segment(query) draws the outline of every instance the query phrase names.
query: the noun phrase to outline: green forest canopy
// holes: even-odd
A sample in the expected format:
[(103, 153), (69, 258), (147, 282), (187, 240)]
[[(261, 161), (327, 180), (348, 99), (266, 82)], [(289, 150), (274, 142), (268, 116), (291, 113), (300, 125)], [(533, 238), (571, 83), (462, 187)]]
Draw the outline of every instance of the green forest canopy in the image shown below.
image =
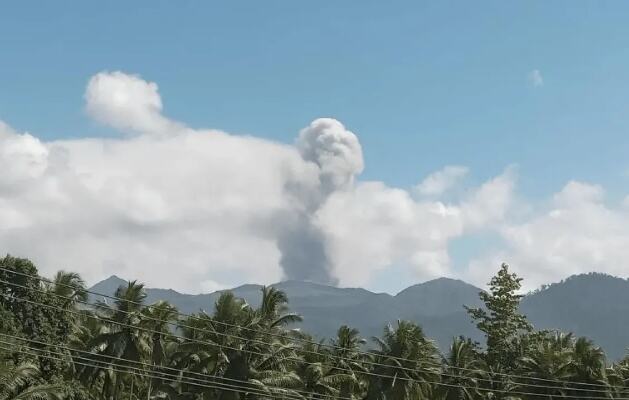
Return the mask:
[(215, 399), (220, 400), (261, 399), (311, 400), (494, 399), (629, 399), (629, 358), (613, 364), (607, 362), (603, 350), (588, 339), (561, 332), (536, 330), (519, 311), (521, 279), (503, 264), (489, 285), (489, 291), (478, 294), (485, 307), (467, 308), (471, 320), (484, 335), (485, 343), (476, 343), (465, 337), (454, 338), (448, 352), (441, 354), (419, 325), (403, 320), (385, 328), (378, 338), (364, 338), (352, 327), (340, 326), (336, 337), (321, 341), (290, 327), (302, 317), (288, 311), (288, 297), (276, 288), (262, 288), (260, 307), (252, 307), (227, 291), (216, 301), (213, 314), (182, 315), (168, 302), (145, 304), (146, 295), (143, 284), (134, 281), (119, 287), (114, 296), (98, 303), (89, 303), (85, 284), (78, 274), (61, 271), (51, 280), (40, 277), (36, 268), (29, 260), (5, 256), (0, 263), (0, 399), (101, 399), (105, 400), (166, 399)]

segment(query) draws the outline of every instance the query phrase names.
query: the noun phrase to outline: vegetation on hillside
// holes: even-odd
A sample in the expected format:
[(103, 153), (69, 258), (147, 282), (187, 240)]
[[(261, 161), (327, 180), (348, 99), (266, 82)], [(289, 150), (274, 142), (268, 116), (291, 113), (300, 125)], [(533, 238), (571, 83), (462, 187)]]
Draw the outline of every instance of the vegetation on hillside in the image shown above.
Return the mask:
[(0, 260), (0, 400), (18, 399), (123, 400), (223, 400), (266, 399), (300, 400), (505, 399), (629, 399), (629, 358), (614, 364), (607, 363), (604, 352), (590, 340), (567, 333), (536, 330), (519, 311), (521, 279), (503, 265), (490, 283), (490, 291), (479, 293), (484, 307), (466, 308), (472, 321), (487, 339), (483, 344), (464, 337), (453, 338), (449, 352), (442, 354), (418, 324), (405, 320), (386, 327), (378, 338), (364, 338), (352, 327), (340, 326), (336, 338), (319, 340), (292, 328), (302, 317), (289, 312), (287, 295), (274, 288), (263, 288), (259, 307), (253, 307), (226, 291), (215, 303), (211, 314), (182, 315), (168, 302), (145, 304), (146, 295), (143, 284), (134, 281), (120, 287), (113, 296), (91, 304), (84, 283), (78, 274), (61, 271), (50, 281), (39, 276), (36, 267), (28, 260), (8, 256)]

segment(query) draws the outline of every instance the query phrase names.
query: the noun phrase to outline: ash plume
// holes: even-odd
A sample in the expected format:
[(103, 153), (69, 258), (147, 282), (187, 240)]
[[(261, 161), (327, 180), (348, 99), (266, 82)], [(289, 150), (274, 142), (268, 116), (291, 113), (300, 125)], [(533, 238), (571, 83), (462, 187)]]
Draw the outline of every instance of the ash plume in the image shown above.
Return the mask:
[(278, 249), (281, 253), (280, 264), (287, 279), (302, 280), (334, 285), (339, 283), (332, 270), (332, 265), (326, 250), (326, 235), (315, 222), (317, 212), (331, 195), (336, 191), (345, 189), (352, 184), (355, 178), (364, 168), (361, 146), (355, 134), (345, 128), (339, 121), (329, 118), (321, 118), (314, 121), (300, 132), (296, 145), (303, 160), (311, 164), (316, 168), (318, 181), (315, 187), (305, 187), (304, 182), (292, 182), (286, 185), (285, 190), (294, 202), (294, 206), (290, 213), (282, 217), (282, 228), (277, 240)]

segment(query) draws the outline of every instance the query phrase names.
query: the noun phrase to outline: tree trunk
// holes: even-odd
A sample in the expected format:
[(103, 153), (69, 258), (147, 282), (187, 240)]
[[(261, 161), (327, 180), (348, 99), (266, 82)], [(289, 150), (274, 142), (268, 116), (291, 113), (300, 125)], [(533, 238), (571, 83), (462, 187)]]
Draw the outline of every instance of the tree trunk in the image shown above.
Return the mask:
[(152, 378), (148, 377), (149, 383), (147, 393), (147, 400), (150, 400), (152, 388)]

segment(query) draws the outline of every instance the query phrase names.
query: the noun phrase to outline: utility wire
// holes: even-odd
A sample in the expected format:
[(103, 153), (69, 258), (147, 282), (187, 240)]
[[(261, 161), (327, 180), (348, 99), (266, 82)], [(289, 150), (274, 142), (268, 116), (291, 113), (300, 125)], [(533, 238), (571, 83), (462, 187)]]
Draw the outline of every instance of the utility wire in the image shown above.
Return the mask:
[[(4, 267), (0, 267), (0, 271), (5, 271), (17, 275), (45, 282), (54, 285), (59, 285), (64, 287), (71, 288), (79, 292), (82, 292), (109, 299), (133, 304), (150, 309), (156, 308), (154, 305), (148, 305), (138, 302), (122, 298), (93, 291), (73, 285), (55, 282), (49, 279), (35, 275), (27, 274), (9, 269)], [(318, 342), (298, 337), (269, 332), (269, 336), (293, 341), (297, 341), (313, 345), (339, 350), (347, 350), (346, 348), (337, 345)], [(240, 325), (222, 321), (212, 320), (212, 324), (216, 324), (236, 328), (256, 333), (255, 329)], [(187, 318), (203, 321), (205, 320), (196, 315), (183, 313), (177, 310), (177, 315)], [(382, 355), (375, 352), (363, 351), (358, 351), (359, 354), (377, 357)], [(414, 360), (410, 360), (400, 357), (391, 356), (389, 358), (401, 361), (418, 362)], [(441, 366), (437, 362), (431, 364)], [(192, 329), (199, 329), (201, 328), (189, 327)]]
[[(182, 379), (173, 375), (163, 374), (167, 377), (150, 374), (138, 368), (126, 367), (118, 368), (114, 367), (110, 364), (105, 364), (106, 369), (116, 372), (126, 373), (132, 375), (146, 377), (154, 379), (159, 379), (171, 382), (182, 383), (207, 388), (243, 393), (250, 393), (274, 398), (273, 394), (262, 391), (256, 391), (255, 388), (233, 385), (222, 384), (214, 385), (195, 382), (187, 379)], [(9, 347), (4, 347), (0, 346), (0, 349), (4, 350), (8, 352), (40, 357), (57, 361), (61, 361), (68, 362), (68, 360), (62, 357), (55, 357), (44, 354), (33, 353), (22, 350), (16, 350)], [(93, 367), (100, 362), (96, 360), (84, 359), (88, 362), (72, 361), (73, 364), (88, 367)], [(287, 398), (286, 394), (282, 393), (280, 397), (274, 397), (279, 399)], [(291, 399), (304, 399), (300, 396), (298, 397), (287, 397)], [(141, 372), (130, 371), (129, 369), (133, 370), (137, 370)], [(29, 348), (33, 350), (38, 349)], [(81, 357), (76, 357), (80, 359)]]
[[(582, 382), (568, 382), (557, 379), (542, 378), (511, 374), (454, 366), (446, 366), (451, 369), (472, 372), (480, 372), (503, 377), (566, 384), (576, 384), (585, 386), (609, 388), (607, 385)], [(76, 286), (55, 282), (45, 278), (23, 273), (0, 267), (0, 271), (4, 271), (25, 277), (46, 282), (50, 284), (71, 288), (75, 290), (119, 301), (137, 305), (142, 308), (153, 309), (154, 306), (141, 303), (84, 289)], [(181, 324), (174, 322), (157, 319), (150, 316), (143, 317), (177, 327), (181, 327), (221, 336), (238, 339), (260, 344), (271, 345), (271, 343), (224, 333)], [(348, 349), (340, 346), (329, 345), (295, 337), (268, 332), (267, 335), (281, 338), (287, 340), (296, 340), (319, 346), (343, 350)], [(417, 364), (421, 364), (441, 368), (442, 364), (421, 360), (412, 360), (400, 357), (387, 356), (388, 359)], [(66, 299), (67, 297), (58, 295), (49, 291), (45, 291), (6, 281), (0, 279), (1, 283), (49, 294)], [(226, 323), (221, 321), (211, 320), (211, 324), (218, 324), (249, 331), (257, 332), (255, 329), (235, 324)], [(318, 355), (323, 355), (344, 360), (348, 359), (334, 354), (327, 354), (305, 349), (300, 349), (297, 351)], [(389, 368), (393, 366), (368, 360), (360, 360), (366, 364)], [(104, 305), (75, 300), (78, 303), (93, 307), (100, 307), (112, 310)], [(378, 357), (382, 357), (382, 354), (372, 352), (356, 351), (359, 354)], [(202, 318), (178, 312), (177, 315), (208, 322)], [(397, 364), (395, 368), (414, 372), (418, 370)], [(444, 373), (439, 374), (461, 379), (460, 375), (448, 375)], [(520, 382), (513, 382), (525, 386), (536, 386), (533, 384), (528, 384)], [(249, 352), (249, 350), (243, 350), (220, 345), (225, 348)], [(580, 388), (574, 388), (574, 390), (588, 391), (588, 389)], [(403, 377), (381, 376), (390, 378), (403, 379)], [(183, 338), (190, 341), (200, 342), (192, 338)], [(116, 310), (128, 314), (132, 313), (122, 310)], [(146, 330), (146, 328), (133, 327), (133, 328)], [(252, 354), (265, 355), (260, 353), (251, 352)], [(309, 363), (309, 362), (299, 359), (300, 362)], [(170, 334), (174, 337), (181, 338), (180, 336)], [(153, 333), (167, 334), (163, 332), (153, 332)], [(475, 378), (482, 380), (492, 380), (481, 378)], [(434, 374), (435, 371), (426, 370)], [(592, 388), (590, 391), (597, 391)], [(357, 371), (349, 370), (353, 373)], [(63, 309), (62, 311), (71, 311)], [(114, 321), (107, 322), (118, 323)], [(46, 306), (50, 305), (40, 304)]]
[[(448, 366), (448, 368), (476, 372), (485, 373), (521, 379), (529, 379), (546, 381), (563, 384), (574, 384), (586, 386), (609, 388), (609, 385), (575, 382), (570, 382), (554, 379), (539, 378), (499, 373), (490, 371), (452, 366)], [(192, 327), (188, 328), (195, 329), (208, 333), (241, 340), (268, 345), (273, 345), (271, 343), (229, 334)], [(125, 326), (154, 333), (158, 333), (207, 345), (208, 343), (192, 338), (187, 338), (146, 328), (129, 325)], [(364, 360), (365, 363), (389, 368), (392, 367), (412, 372), (416, 372), (422, 368), (415, 369), (403, 366), (398, 363), (394, 366), (375, 362), (368, 360)], [(36, 289), (6, 281), (0, 279), (0, 282), (66, 299), (68, 298), (51, 292), (40, 289)], [(441, 364), (422, 362), (422, 360), (412, 360), (396, 357), (386, 357), (395, 360), (406, 361), (412, 363), (416, 363), (431, 365), (441, 368)], [(249, 350), (245, 350), (215, 343), (211, 344), (234, 350), (246, 352), (253, 354), (265, 356), (265, 354)], [(363, 374), (378, 376), (387, 378), (413, 380), (412, 378), (407, 378), (396, 376), (377, 374), (370, 372), (362, 371)], [(186, 327), (173, 322), (153, 318), (149, 316), (142, 316), (152, 320), (172, 325), (176, 327)], [(88, 303), (80, 300), (74, 300), (78, 303), (90, 306), (103, 307), (110, 311), (113, 310), (105, 305)], [(148, 308), (150, 307), (141, 303), (115, 297), (114, 299), (136, 304), (142, 308)], [(455, 378), (463, 378), (459, 375), (455, 375), (429, 370), (425, 371)], [(37, 303), (40, 305), (55, 308), (59, 310), (77, 314), (78, 312), (41, 303)], [(572, 388), (572, 390), (597, 392), (599, 390), (580, 388)], [(286, 358), (308, 364), (317, 364), (300, 359)], [(535, 384), (530, 384), (519, 382), (512, 382), (524, 386), (540, 386)], [(494, 382), (491, 379), (477, 377), (476, 380)], [(329, 354), (307, 351), (312, 354), (329, 356)], [(128, 315), (130, 315), (134, 313), (124, 310), (116, 310)], [(354, 374), (354, 370), (337, 367), (337, 369), (348, 371)], [(120, 325), (126, 325), (115, 321), (107, 319), (108, 322)], [(567, 386), (546, 386), (549, 388), (564, 388)], [(40, 279), (31, 275), (19, 274), (36, 279)], [(382, 356), (376, 353), (368, 353), (362, 352), (362, 354), (373, 354)], [(341, 360), (345, 359), (341, 356), (335, 356)], [(77, 286), (67, 285), (71, 287), (76, 290)], [(12, 271), (1, 267), (0, 270)], [(235, 327), (240, 327), (242, 326), (229, 324)], [(288, 337), (279, 335), (285, 339), (289, 339)], [(332, 367), (336, 367), (335, 366), (327, 364)], [(78, 314), (85, 316), (85, 314)]]
[[(171, 333), (159, 331), (135, 325), (128, 324), (109, 319), (105, 319), (89, 313), (82, 313), (77, 311), (71, 310), (56, 306), (29, 300), (10, 295), (5, 295), (5, 298), (9, 298), (35, 305), (64, 312), (94, 319), (144, 332), (154, 333), (179, 339), (190, 342), (238, 351), (245, 353), (258, 355), (266, 357), (270, 354), (264, 353), (254, 351), (211, 342), (206, 342), (196, 339), (176, 335)], [(356, 371), (339, 367), (336, 367), (337, 370), (350, 372), (351, 373), (358, 372), (362, 374), (378, 377), (396, 380), (411, 381), (419, 381), (421, 380), (391, 375), (378, 374), (367, 371)], [(306, 361), (299, 358), (287, 357), (283, 359), (300, 363), (314, 365), (318, 364), (329, 365), (320, 363)], [(246, 341), (249, 339), (233, 336), (232, 337)], [(431, 373), (440, 374), (438, 371), (430, 371)], [(412, 371), (417, 372), (422, 370), (418, 369)], [(117, 311), (124, 312), (122, 310)]]
[[(479, 388), (460, 385), (456, 385), (422, 379), (415, 379), (391, 375), (379, 374), (368, 371), (361, 371), (360, 373), (366, 375), (397, 380), (413, 382), (424, 382), (449, 387), (459, 387), (472, 389), (485, 390), (484, 388)], [(99, 319), (97, 316), (90, 314), (85, 314), (75, 311), (38, 302), (18, 298), (14, 296), (5, 296), (17, 300), (32, 304), (50, 308), (69, 313)], [(568, 390), (594, 392), (599, 392), (600, 390), (577, 388), (572, 388), (568, 386), (552, 386), (533, 384), (520, 383), (521, 386), (527, 386), (537, 388), (560, 390)], [(123, 323), (115, 321), (108, 321), (112, 323), (141, 331), (145, 331), (162, 334), (166, 336), (172, 336), (181, 339), (188, 340), (179, 336), (153, 330), (146, 328)], [(268, 354), (239, 349), (231, 347), (226, 347), (247, 353), (267, 356)], [(448, 376), (460, 379), (465, 378), (457, 375), (450, 375), (434, 371), (434, 375)], [(203, 341), (197, 341), (203, 344), (209, 344), (220, 348), (220, 344), (201, 342)], [(488, 379), (476, 378), (476, 380), (483, 381), (494, 382)], [(304, 360), (296, 359), (300, 362), (307, 363)], [(611, 387), (604, 385), (605, 389), (609, 389)], [(350, 370), (344, 370), (352, 373), (354, 372)], [(338, 368), (340, 371), (345, 369)], [(317, 364), (315, 363), (309, 363), (307, 364)], [(292, 359), (287, 357), (286, 359)], [(418, 369), (417, 371), (422, 371)]]
[[(224, 377), (197, 372), (184, 369), (176, 368), (127, 359), (110, 355), (92, 352), (61, 345), (48, 343), (36, 340), (23, 338), (16, 335), (11, 335), (0, 333), (1, 336), (19, 341), (26, 342), (43, 346), (52, 347), (65, 350), (69, 352), (90, 355), (100, 358), (109, 359), (111, 364), (117, 361), (122, 361), (153, 369), (175, 371), (177, 375), (181, 374), (198, 376), (204, 378), (204, 382), (221, 383), (213, 381), (207, 381), (207, 377), (216, 380), (221, 380), (251, 385), (248, 381)], [(349, 397), (341, 397), (334, 395), (328, 395), (300, 390), (290, 389), (296, 392), (314, 396), (320, 398), (329, 398), (343, 400), (354, 400)], [(89, 358), (89, 360), (97, 361), (102, 363), (106, 362)], [(0, 343), (10, 344), (1, 340)], [(38, 350), (45, 350), (42, 348), (35, 348)], [(33, 348), (31, 345), (27, 347)]]
[[(107, 364), (107, 369), (117, 372), (125, 373), (157, 379), (161, 379), (167, 381), (184, 383), (213, 389), (233, 391), (243, 393), (249, 393), (258, 394), (248, 388), (235, 386), (235, 388), (231, 388), (231, 384), (229, 388), (218, 387), (211, 385), (196, 383), (179, 378), (174, 379), (151, 375), (140, 369), (131, 367), (131, 369), (140, 371), (140, 373), (136, 372), (131, 372), (127, 369), (120, 369), (114, 368), (111, 364)], [(462, 385), (450, 384), (439, 382), (424, 381), (424, 383), (439, 385), (447, 387), (465, 389), (471, 389), (481, 391), (502, 393), (514, 395), (535, 396), (561, 396), (561, 398), (583, 399), (579, 396), (569, 396), (562, 394), (552, 395), (528, 392), (524, 392), (500, 389), (495, 389), (472, 387)], [(67, 362), (68, 360), (61, 357), (55, 357), (34, 353), (30, 353), (23, 350), (17, 350), (4, 347), (0, 347), (2, 349), (9, 352), (29, 355)], [(587, 396), (591, 400), (609, 400), (609, 397), (605, 397)], [(74, 364), (90, 367), (95, 366), (88, 363), (74, 362)], [(273, 397), (274, 395), (264, 392), (263, 396)], [(621, 397), (616, 400), (629, 400), (629, 398)], [(96, 363), (96, 360), (87, 359), (90, 363)], [(13, 343), (0, 341), (0, 343), (8, 343), (8, 345), (13, 345)]]

